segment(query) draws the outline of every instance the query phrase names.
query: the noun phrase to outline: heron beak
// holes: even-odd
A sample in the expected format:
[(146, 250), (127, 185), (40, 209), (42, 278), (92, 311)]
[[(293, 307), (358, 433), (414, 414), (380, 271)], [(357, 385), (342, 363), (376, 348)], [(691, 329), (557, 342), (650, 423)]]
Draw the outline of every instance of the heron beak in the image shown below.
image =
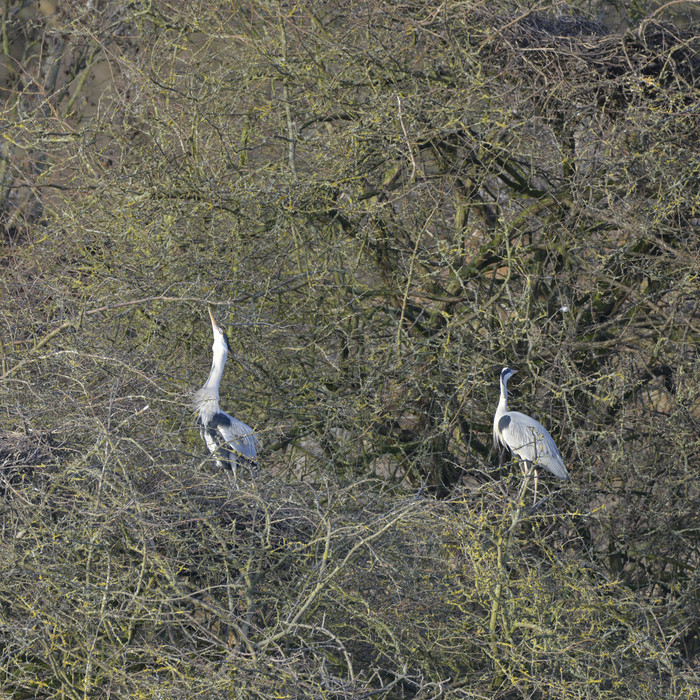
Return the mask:
[(212, 326), (215, 330), (220, 330), (219, 327), (214, 318), (211, 307), (208, 307), (209, 315), (211, 320)]

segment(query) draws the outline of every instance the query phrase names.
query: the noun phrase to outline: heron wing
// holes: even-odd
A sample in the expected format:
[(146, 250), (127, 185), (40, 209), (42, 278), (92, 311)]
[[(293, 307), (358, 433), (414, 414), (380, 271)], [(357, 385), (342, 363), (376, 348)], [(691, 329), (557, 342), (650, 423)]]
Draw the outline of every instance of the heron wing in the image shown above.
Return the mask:
[(508, 412), (501, 417), (498, 425), (502, 440), (512, 453), (516, 454), (522, 459), (535, 464), (549, 471), (559, 478), (564, 479), (570, 478), (567, 469), (552, 437), (540, 422), (527, 415), (517, 412)]
[(251, 460), (255, 459), (259, 445), (259, 441), (253, 430), (250, 426), (222, 411), (218, 411), (209, 422), (208, 427), (216, 431), (223, 440), (227, 448)]

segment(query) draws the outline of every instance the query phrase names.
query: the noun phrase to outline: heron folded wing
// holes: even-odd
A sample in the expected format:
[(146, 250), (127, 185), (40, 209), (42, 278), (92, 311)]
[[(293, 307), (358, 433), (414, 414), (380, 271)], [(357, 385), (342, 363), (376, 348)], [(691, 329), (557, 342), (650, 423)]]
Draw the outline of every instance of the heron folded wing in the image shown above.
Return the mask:
[(257, 451), (259, 447), (259, 441), (251, 427), (220, 410), (210, 422), (210, 426), (215, 427), (229, 448), (246, 457), (252, 460), (256, 457)]
[(551, 436), (541, 423), (534, 418), (518, 412), (511, 412), (501, 418), (498, 425), (503, 439), (510, 450), (522, 459), (535, 464), (549, 471), (559, 478), (565, 480), (569, 478), (568, 472), (554, 441)]

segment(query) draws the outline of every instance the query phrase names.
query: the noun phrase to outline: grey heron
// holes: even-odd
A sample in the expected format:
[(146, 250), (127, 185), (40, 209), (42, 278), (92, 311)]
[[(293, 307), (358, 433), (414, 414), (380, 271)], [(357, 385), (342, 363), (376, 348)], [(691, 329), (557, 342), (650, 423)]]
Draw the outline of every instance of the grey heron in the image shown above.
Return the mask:
[(208, 379), (202, 388), (195, 392), (193, 401), (202, 438), (210, 454), (215, 456), (217, 466), (233, 472), (233, 479), (236, 480), (238, 465), (253, 470), (257, 467), (256, 453), (259, 447), (259, 441), (251, 427), (221, 410), (219, 404), (219, 387), (230, 348), (228, 339), (224, 331), (218, 326), (210, 308), (209, 315), (211, 320), (214, 340), (212, 345), (213, 357), (212, 366)]
[[(493, 440), (496, 448), (501, 444), (522, 460), (525, 474), (535, 467), (541, 467), (563, 480), (569, 480), (569, 475), (567, 469), (553, 439), (544, 426), (532, 417), (516, 411), (508, 411), (507, 402), (507, 381), (517, 371), (505, 366), (500, 373), (500, 398), (493, 420)], [(535, 475), (535, 500), (537, 491), (537, 481)]]

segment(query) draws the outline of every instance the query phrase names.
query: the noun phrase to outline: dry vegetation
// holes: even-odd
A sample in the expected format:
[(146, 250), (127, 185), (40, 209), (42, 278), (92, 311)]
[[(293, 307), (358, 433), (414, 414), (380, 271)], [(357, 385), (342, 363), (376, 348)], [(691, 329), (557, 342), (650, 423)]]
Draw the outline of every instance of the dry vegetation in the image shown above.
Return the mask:
[[(159, 697), (164, 698), (693, 698), (700, 694), (699, 345), (700, 69), (696, 7), (676, 2), (618, 32), (561, 5), (418, 1), (80, 2), (21, 4), (5, 1), (2, 41), (0, 183), (0, 693), (13, 698)], [(205, 454), (189, 408), (189, 394), (204, 382), (210, 361), (207, 303), (228, 328), (232, 351), (222, 387), (222, 406), (260, 430), (262, 473), (234, 490)], [(498, 372), (505, 363), (518, 368), (511, 405), (539, 417), (550, 429), (573, 475), (568, 485), (543, 478), (546, 500), (532, 511), (517, 467), (493, 453), (490, 442)]]

